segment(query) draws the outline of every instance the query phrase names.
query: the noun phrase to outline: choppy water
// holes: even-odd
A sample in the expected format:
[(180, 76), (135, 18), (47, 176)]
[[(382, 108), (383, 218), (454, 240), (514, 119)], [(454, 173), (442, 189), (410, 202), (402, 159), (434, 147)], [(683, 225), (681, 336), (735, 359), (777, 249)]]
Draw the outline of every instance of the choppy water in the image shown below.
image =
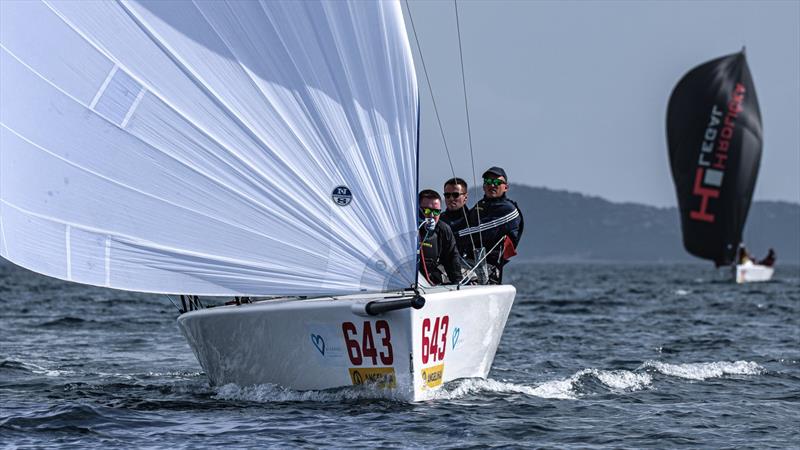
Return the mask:
[(504, 446), (515, 447), (800, 447), (800, 266), (779, 267), (773, 282), (740, 286), (715, 280), (715, 272), (704, 265), (660, 265), (516, 264), (508, 275), (519, 291), (489, 379), (451, 382), (435, 401), (413, 404), (374, 399), (374, 392), (347, 389), (321, 392), (296, 392), (269, 386), (253, 388), (210, 387), (177, 328), (175, 310), (165, 298), (80, 286), (42, 277), (7, 264), (0, 266), (0, 445), (42, 447), (142, 447), (196, 448), (201, 446), (468, 447)]

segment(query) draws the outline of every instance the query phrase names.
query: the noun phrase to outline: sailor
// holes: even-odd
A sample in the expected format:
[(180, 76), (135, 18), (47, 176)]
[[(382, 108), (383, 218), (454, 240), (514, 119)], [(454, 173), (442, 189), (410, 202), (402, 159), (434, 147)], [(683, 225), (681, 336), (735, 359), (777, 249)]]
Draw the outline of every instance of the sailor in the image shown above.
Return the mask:
[(776, 259), (776, 254), (773, 248), (769, 248), (768, 253), (765, 258), (758, 262), (758, 264), (770, 267), (774, 266)]
[(446, 205), (446, 210), (440, 215), (441, 221), (449, 225), (455, 236), (457, 236), (456, 241), (459, 253), (462, 256), (472, 257), (474, 245), (469, 235), (458, 239), (458, 233), (462, 230), (469, 227), (468, 219), (470, 211), (467, 206), (468, 196), (468, 186), (466, 181), (458, 177), (454, 177), (447, 180), (444, 185), (444, 198)]
[(524, 227), (524, 221), (521, 213), (516, 203), (507, 198), (506, 194), (509, 188), (507, 175), (504, 169), (494, 166), (483, 173), (483, 185), (484, 197), (472, 209), (469, 220), (471, 227), (459, 230), (459, 238), (477, 236), (476, 241), (480, 242), (487, 253), (485, 260), (489, 267), (489, 282), (498, 284), (502, 283), (502, 276), (503, 268), (510, 258), (515, 255)]
[(739, 254), (737, 258), (737, 264), (742, 265), (748, 264), (753, 262), (754, 260), (747, 250), (743, 242), (739, 247)]
[(461, 272), (455, 238), (454, 234), (446, 223), (440, 220), (441, 211), (441, 197), (435, 190), (424, 190), (419, 193), (419, 213), (421, 224), (419, 233), (420, 239), (420, 250), (419, 267), (422, 274), (430, 284), (457, 284), (461, 278)]

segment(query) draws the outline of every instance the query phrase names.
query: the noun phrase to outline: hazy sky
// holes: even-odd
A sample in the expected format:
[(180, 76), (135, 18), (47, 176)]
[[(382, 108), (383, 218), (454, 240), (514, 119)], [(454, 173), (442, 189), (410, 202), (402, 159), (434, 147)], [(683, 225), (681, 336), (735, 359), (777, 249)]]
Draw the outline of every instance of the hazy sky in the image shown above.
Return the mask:
[[(711, 59), (739, 51), (744, 44), (761, 108), (765, 140), (755, 199), (776, 199), (800, 202), (800, 1), (502, 1), (458, 0), (468, 98), (477, 178), (488, 165), (503, 165), (512, 183), (571, 190), (604, 197), (614, 201), (631, 201), (663, 206), (676, 204), (668, 163), (665, 133), (666, 106), (672, 88), (688, 70)], [(472, 181), (453, 1), (409, 0), (409, 4), (457, 175)], [(410, 23), (406, 17), (418, 74), (422, 105), (420, 186), (441, 189), (442, 181), (451, 174)]]

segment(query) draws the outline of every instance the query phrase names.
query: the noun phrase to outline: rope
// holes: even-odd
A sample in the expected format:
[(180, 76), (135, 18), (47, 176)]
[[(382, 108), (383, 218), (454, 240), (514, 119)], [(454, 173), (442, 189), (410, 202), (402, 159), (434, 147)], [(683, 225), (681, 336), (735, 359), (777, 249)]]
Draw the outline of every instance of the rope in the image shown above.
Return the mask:
[[(460, 62), (462, 79), (462, 83), (464, 98), (464, 103), (467, 123), (469, 143), (470, 154), (472, 169), (473, 181), (473, 185), (477, 187), (477, 179), (475, 169), (473, 147), (471, 133), (471, 124), (468, 105), (468, 99), (466, 86), (464, 64), (463, 59), (462, 42), (460, 30), (460, 24), (458, 12), (458, 5), (457, 0), (453, 0), (455, 13), (458, 37)], [(481, 224), (480, 209), (476, 202), (476, 209), (479, 228)], [(480, 247), (483, 248), (482, 233), (479, 233), (479, 237)], [(473, 243), (473, 252), (475, 251)]]
[(456, 177), (454, 168), (441, 121), (428, 73), (421, 48), (413, 19), (408, 2), (408, 0), (405, 0), (405, 3), (417, 47), (420, 55), (420, 59), (428, 88), (431, 97), (436, 118), (450, 167), (454, 178)]
[(185, 311), (178, 307), (176, 303), (175, 303), (170, 295), (166, 295), (169, 300), (178, 311), (182, 315)]

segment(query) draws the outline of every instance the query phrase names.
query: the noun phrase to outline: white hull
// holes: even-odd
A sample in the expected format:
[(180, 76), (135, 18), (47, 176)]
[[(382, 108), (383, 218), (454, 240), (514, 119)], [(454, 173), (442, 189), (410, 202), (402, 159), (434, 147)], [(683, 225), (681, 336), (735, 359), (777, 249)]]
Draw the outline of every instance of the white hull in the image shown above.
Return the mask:
[(297, 390), (319, 390), (360, 384), (366, 379), (381, 387), (388, 397), (417, 401), (429, 398), (443, 383), (460, 378), (485, 378), (490, 370), (516, 291), (512, 285), (496, 286), (466, 286), (458, 290), (442, 287), (427, 290), (425, 306), (419, 310), (407, 308), (373, 316), (363, 313), (365, 303), (399, 295), (395, 294), (371, 294), (303, 300), (271, 300), (238, 306), (225, 306), (189, 312), (178, 317), (179, 326), (213, 385), (232, 383), (242, 386), (270, 383)]
[(772, 277), (774, 272), (774, 268), (767, 266), (750, 263), (740, 264), (735, 266), (735, 279), (737, 283), (769, 281)]

